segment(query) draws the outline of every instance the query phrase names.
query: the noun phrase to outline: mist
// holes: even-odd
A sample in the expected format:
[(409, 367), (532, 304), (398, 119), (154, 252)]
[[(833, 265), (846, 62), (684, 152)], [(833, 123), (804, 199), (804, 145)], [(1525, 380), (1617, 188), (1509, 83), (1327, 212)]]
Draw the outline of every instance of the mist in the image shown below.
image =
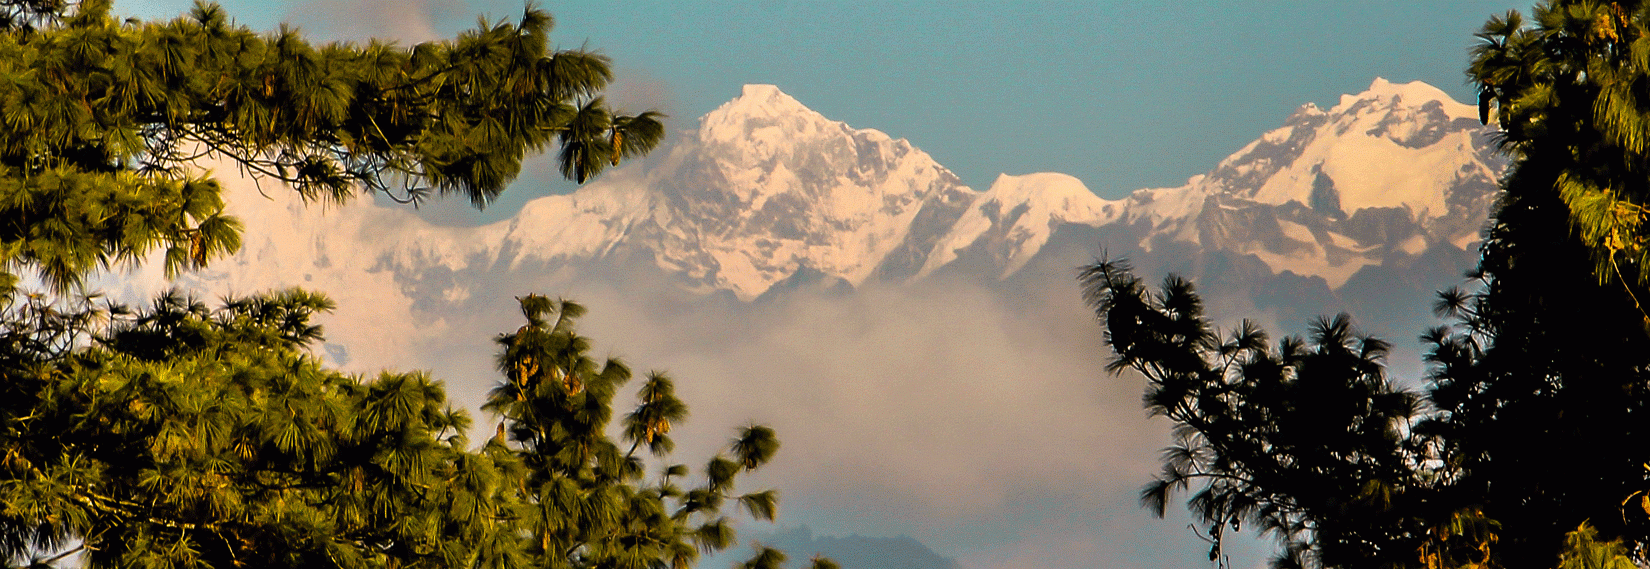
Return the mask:
[[(593, 355), (621, 358), (637, 373), (666, 371), (692, 413), (673, 433), (679, 447), (669, 460), (698, 466), (725, 447), (737, 428), (753, 422), (775, 427), (784, 446), (774, 463), (742, 481), (741, 491), (778, 488), (782, 495), (778, 526), (742, 523), (753, 528), (806, 525), (822, 535), (910, 536), (966, 567), (1090, 565), (1101, 551), (1118, 566), (1168, 567), (1203, 558), (1206, 548), (1181, 521), (1154, 519), (1136, 504), (1137, 491), (1156, 469), (1158, 450), (1169, 442), (1166, 422), (1150, 420), (1140, 406), (1142, 379), (1103, 371), (1110, 355), (1092, 312), (1083, 304), (1072, 266), (1030, 267), (1010, 284), (941, 277), (907, 285), (870, 285), (852, 292), (800, 289), (757, 302), (688, 292), (643, 260), (577, 268), (492, 263), (458, 271), (440, 268), (413, 275), (396, 269), (383, 252), (408, 240), (475, 239), (468, 229), (431, 227), (407, 210), (360, 201), (344, 206), (307, 205), (282, 191), (262, 194), (247, 180), (228, 179), (230, 210), (247, 224), (242, 251), (168, 285), (153, 264), (136, 273), (111, 275), (101, 284), (134, 304), (166, 286), (178, 286), (206, 299), (297, 286), (327, 293), (339, 308), (320, 319), (327, 337), (315, 354), (350, 373), (424, 369), (446, 383), (454, 404), (469, 409), (481, 431), (498, 420), (477, 410), (494, 381), (494, 338), (523, 324), (514, 298), (532, 293), (575, 300), (590, 310), (579, 322), (580, 333), (594, 340)], [(1264, 548), (1257, 544), (1251, 562), (1264, 560)]]

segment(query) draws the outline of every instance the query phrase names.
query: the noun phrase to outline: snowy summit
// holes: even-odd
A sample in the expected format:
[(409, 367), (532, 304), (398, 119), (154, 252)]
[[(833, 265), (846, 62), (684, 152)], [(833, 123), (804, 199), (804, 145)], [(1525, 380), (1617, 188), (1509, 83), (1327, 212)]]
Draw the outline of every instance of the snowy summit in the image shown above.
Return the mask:
[(693, 291), (728, 291), (742, 299), (754, 299), (779, 284), (807, 276), (857, 287), (870, 281), (905, 282), (963, 265), (996, 280), (1011, 277), (1057, 242), (1118, 251), (1190, 247), (1253, 260), (1270, 270), (1323, 279), (1332, 290), (1366, 267), (1382, 267), (1442, 246), (1462, 250), (1476, 240), (1502, 167), (1472, 109), (1421, 82), (1398, 84), (1377, 78), (1364, 93), (1345, 96), (1327, 112), (1308, 103), (1274, 129), (1179, 188), (1142, 189), (1121, 200), (1099, 199), (1077, 178), (1053, 173), (1001, 176), (986, 191), (975, 191), (909, 141), (828, 119), (771, 85), (746, 85), (738, 96), (703, 117), (695, 129), (682, 133), (646, 173), (622, 168), (571, 194), (534, 199), (513, 219), (478, 228), (436, 228), (400, 211), (352, 208), (317, 218), (297, 204), (237, 196), (231, 203), (249, 223), (272, 224), (268, 230), (249, 228), (249, 237), (307, 242), (305, 255), (278, 259), (273, 243), (248, 243), (238, 266), (205, 278), (228, 278), (237, 271), (310, 276), (339, 263), (392, 274), (400, 286), (434, 287), (442, 298), (463, 299), (469, 292), (459, 275), (483, 271), (542, 269), (560, 273), (616, 259), (642, 259)]

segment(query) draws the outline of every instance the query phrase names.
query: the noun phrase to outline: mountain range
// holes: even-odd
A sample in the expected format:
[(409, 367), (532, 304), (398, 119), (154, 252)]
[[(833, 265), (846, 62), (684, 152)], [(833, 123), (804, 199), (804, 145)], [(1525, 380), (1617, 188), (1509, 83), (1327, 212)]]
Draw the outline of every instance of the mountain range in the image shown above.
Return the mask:
[[(1119, 199), (1101, 199), (1078, 179), (1059, 173), (1003, 174), (983, 191), (970, 187), (911, 142), (825, 118), (772, 85), (750, 85), (642, 162), (615, 169), (571, 194), (536, 197), (509, 219), (477, 227), (435, 226), (402, 206), (306, 204), (292, 192), (225, 175), (229, 208), (247, 227), (239, 253), (168, 284), (154, 264), (105, 284), (117, 298), (133, 299), (170, 285), (218, 295), (304, 285), (338, 301), (320, 356), (350, 371), (423, 368), (446, 380), (455, 403), (475, 409), (494, 380), (491, 337), (519, 326), (511, 298), (531, 292), (570, 296), (593, 306), (582, 328), (641, 365), (670, 369), (703, 425), (716, 428), (753, 420), (772, 423), (786, 439), (786, 454), (773, 475), (805, 520), (823, 535), (910, 535), (945, 556), (1015, 556), (949, 535), (970, 523), (1079, 524), (1048, 512), (1134, 510), (1135, 486), (1150, 477), (1156, 449), (1169, 435), (1138, 410), (1139, 385), (1103, 375), (1107, 354), (1073, 279), (1075, 268), (1100, 257), (1129, 259), (1148, 280), (1173, 272), (1197, 282), (1218, 322), (1249, 316), (1275, 332), (1297, 330), (1313, 315), (1348, 310), (1368, 331), (1399, 340), (1395, 376), (1420, 377), (1412, 336), (1435, 322), (1427, 308), (1433, 291), (1458, 283), (1471, 265), (1505, 163), (1472, 108), (1425, 84), (1377, 81), (1327, 108), (1303, 104), (1274, 129), (1178, 187), (1139, 189)], [(714, 453), (725, 434), (681, 435), (686, 456)], [(855, 547), (910, 549), (913, 544), (861, 540)], [(1071, 543), (1085, 543), (1087, 529), (1071, 529)]]
[[(1384, 268), (1404, 271), (1440, 248), (1469, 251), (1495, 196), (1495, 180), (1504, 166), (1471, 109), (1425, 83), (1394, 84), (1378, 78), (1368, 89), (1326, 110), (1305, 104), (1278, 127), (1180, 187), (1139, 190), (1120, 200), (1099, 199), (1076, 178), (1060, 174), (1001, 175), (986, 191), (975, 191), (911, 142), (828, 119), (770, 85), (746, 85), (741, 95), (704, 116), (695, 130), (683, 134), (647, 172), (600, 179), (573, 193), (533, 199), (514, 218), (474, 229), (437, 228), (409, 218), (352, 228), (340, 215), (319, 220), (329, 233), (371, 232), (370, 267), (417, 283), (441, 274), (494, 269), (556, 271), (641, 256), (683, 286), (700, 292), (725, 291), (747, 301), (795, 280), (829, 280), (857, 288), (869, 282), (907, 283), (959, 266), (996, 280), (1012, 277), (1054, 243), (1073, 241), (1136, 257), (1167, 249), (1224, 255), (1274, 274), (1291, 273), (1339, 290)], [(251, 233), (254, 257), (274, 251), (255, 240), (282, 238)], [(330, 241), (317, 240), (313, 263), (326, 263)], [(260, 257), (255, 262), (303, 265), (306, 260)], [(456, 281), (441, 293), (462, 294)]]
[[(1118, 201), (1099, 198), (1074, 177), (1053, 173), (1001, 176), (985, 191), (975, 191), (911, 142), (828, 119), (771, 85), (746, 85), (739, 96), (707, 114), (643, 172), (624, 171), (567, 194), (535, 198), (511, 219), (476, 228), (435, 227), (402, 212), (341, 210), (319, 218), (293, 199), (233, 200), (243, 217), (278, 223), (280, 231), (249, 231), (248, 254), (205, 280), (243, 280), (246, 272), (313, 276), (346, 259), (361, 270), (387, 273), (426, 305), (429, 299), (462, 300), (471, 286), (464, 275), (523, 273), (571, 275), (612, 264), (649, 266), (684, 289), (705, 293), (725, 292), (745, 301), (799, 286), (853, 288), (872, 283), (908, 283), (944, 273), (964, 273), (989, 280), (1008, 280), (1032, 264), (1066, 263), (1060, 271), (1101, 254), (1134, 259), (1152, 272), (1174, 270), (1202, 280), (1323, 299), (1309, 309), (1337, 308), (1337, 299), (1390, 296), (1439, 284), (1441, 266), (1451, 280), (1471, 258), (1504, 165), (1472, 108), (1423, 83), (1394, 84), (1377, 78), (1364, 93), (1347, 95), (1327, 111), (1307, 103), (1272, 130), (1180, 187), (1138, 190)], [(307, 232), (300, 251), (274, 245)]]

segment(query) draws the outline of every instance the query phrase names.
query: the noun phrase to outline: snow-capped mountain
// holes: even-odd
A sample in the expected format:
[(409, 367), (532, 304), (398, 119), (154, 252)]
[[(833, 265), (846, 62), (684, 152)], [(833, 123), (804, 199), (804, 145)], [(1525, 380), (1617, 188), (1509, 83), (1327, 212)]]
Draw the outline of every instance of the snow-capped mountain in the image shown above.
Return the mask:
[[(284, 188), (259, 188), (221, 166), (230, 209), (247, 227), (241, 251), (175, 283), (205, 297), (298, 285), (330, 295), (339, 309), (323, 319), (328, 341), (317, 355), (352, 372), (422, 368), (448, 382), (455, 405), (476, 409), (496, 380), (490, 338), (521, 326), (512, 297), (532, 293), (571, 297), (593, 307), (580, 329), (602, 342), (597, 350), (679, 376), (684, 398), (696, 403), (695, 425), (709, 427), (695, 448), (711, 453), (726, 441), (723, 426), (756, 419), (785, 433), (789, 461), (778, 476), (792, 496), (854, 496), (849, 506), (928, 504), (923, 487), (972, 500), (967, 507), (998, 516), (1043, 482), (1015, 465), (1052, 460), (1059, 471), (1087, 473), (1086, 488), (1114, 482), (1117, 472), (1149, 473), (1153, 460), (1128, 458), (1096, 468), (1095, 457), (1132, 447), (1129, 456), (1150, 457), (1152, 450), (1133, 381), (1098, 381), (1109, 355), (1072, 278), (1074, 268), (1102, 254), (1132, 259), (1147, 280), (1173, 271), (1196, 280), (1218, 322), (1251, 316), (1276, 333), (1300, 329), (1305, 317), (1347, 309), (1372, 333), (1401, 340), (1432, 324), (1425, 299), (1469, 269), (1501, 166), (1471, 110), (1429, 86), (1380, 81), (1326, 110), (1307, 105), (1253, 143), (1180, 187), (1145, 189), (1116, 200), (1098, 199), (1080, 180), (1061, 174), (1003, 175), (982, 191), (967, 187), (914, 144), (823, 117), (773, 86), (749, 86), (643, 164), (618, 168), (572, 194), (534, 199), (508, 220), (480, 227), (436, 227), (405, 207), (380, 207), (364, 200), (341, 207), (306, 204)], [(152, 262), (145, 278), (122, 277), (108, 292), (131, 303), (168, 284)], [(1413, 349), (1394, 373), (1419, 378)], [(958, 509), (910, 510), (926, 520), (958, 515)]]
[(1363, 267), (1379, 266), (1395, 257), (1415, 257), (1441, 245), (1464, 251), (1478, 239), (1505, 162), (1494, 150), (1472, 107), (1457, 103), (1441, 91), (1422, 83), (1394, 84), (1378, 78), (1364, 94), (1346, 96), (1327, 112), (1307, 103), (1281, 126), (1222, 161), (1214, 170), (1178, 188), (1136, 191), (1127, 201), (1125, 222), (1150, 228), (1139, 247), (1149, 252), (1157, 242), (1176, 241), (1197, 245), (1207, 251), (1225, 251), (1255, 256), (1276, 273), (1286, 271), (1324, 278), (1331, 288), (1339, 289)]
[(698, 129), (678, 139), (656, 167), (645, 173), (605, 177), (571, 194), (536, 199), (510, 220), (466, 231), (431, 227), (406, 217), (375, 229), (381, 260), (374, 265), (413, 278), (436, 267), (452, 271), (528, 266), (556, 268), (640, 253), (695, 291), (727, 290), (747, 300), (800, 273), (823, 275), (857, 285), (875, 276), (882, 279), (908, 278), (924, 265), (939, 239), (978, 195), (920, 149), (872, 129), (854, 129), (814, 112), (771, 85), (748, 85), (740, 96), (703, 117)]
[(857, 285), (876, 275), (886, 278), (928, 257), (939, 228), (950, 226), (975, 195), (955, 175), (908, 142), (871, 129), (859, 130), (826, 118), (770, 85), (747, 85), (740, 96), (703, 117), (700, 126), (672, 148), (661, 165), (649, 172), (641, 185), (649, 190), (653, 218), (644, 231), (633, 234), (634, 244), (650, 250), (664, 269), (680, 272), (702, 287), (730, 290), (742, 298), (752, 298), (801, 271), (816, 272)]
[[(691, 291), (726, 291), (745, 301), (804, 280), (858, 288), (868, 282), (904, 283), (945, 272), (969, 272), (988, 279), (1008, 279), (1059, 245), (1091, 257), (1103, 248), (1114, 255), (1218, 255), (1222, 266), (1249, 265), (1248, 272), (1322, 279), (1322, 289), (1341, 290), (1362, 271), (1402, 271), (1431, 250), (1466, 251), (1478, 237), (1502, 166), (1471, 108), (1422, 83), (1394, 84), (1378, 78), (1369, 89), (1325, 110), (1307, 103), (1276, 128), (1181, 187), (1138, 190), (1123, 200), (1101, 200), (1076, 179), (1062, 174), (1001, 175), (985, 192), (973, 190), (910, 142), (828, 119), (770, 85), (747, 85), (739, 96), (706, 115), (645, 172), (622, 169), (569, 195), (538, 197), (509, 220), (474, 228), (435, 227), (402, 210), (353, 205), (321, 215), (288, 197), (233, 196), (231, 206), (252, 224), (244, 252), (200, 279), (251, 284), (266, 279), (308, 281), (347, 268), (390, 280), (419, 303), (463, 301), (480, 273), (577, 274), (593, 266), (622, 262), (652, 266)], [(1200, 266), (1168, 263), (1169, 268), (1199, 274)]]

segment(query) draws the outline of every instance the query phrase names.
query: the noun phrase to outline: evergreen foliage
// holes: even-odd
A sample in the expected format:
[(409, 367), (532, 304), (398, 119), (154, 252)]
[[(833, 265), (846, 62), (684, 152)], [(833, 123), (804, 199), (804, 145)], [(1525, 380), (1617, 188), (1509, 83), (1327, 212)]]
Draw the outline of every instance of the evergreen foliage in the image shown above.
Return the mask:
[[(1646, 410), (1642, 375), (1650, 350), (1615, 351), (1649, 343), (1630, 310), (1602, 318), (1573, 302), (1507, 306), (1496, 300), (1541, 301), (1548, 298), (1513, 297), (1520, 274), (1506, 282), (1486, 276), (1487, 290), (1470, 295), (1451, 290), (1440, 294), (1439, 311), (1456, 317), (1456, 325), (1427, 331), (1431, 386), (1423, 393), (1396, 388), (1383, 373), (1386, 342), (1356, 333), (1345, 315), (1316, 322), (1307, 338), (1289, 337), (1273, 342), (1249, 321), (1223, 336), (1212, 329), (1192, 284), (1173, 276), (1155, 291), (1146, 288), (1123, 261), (1102, 261), (1083, 270), (1084, 291), (1104, 323), (1107, 342), (1117, 355), (1108, 371), (1134, 370), (1147, 378), (1146, 408), (1175, 422), (1175, 444), (1164, 451), (1162, 473), (1142, 491), (1141, 503), (1161, 516), (1176, 493), (1192, 492), (1186, 504), (1201, 521), (1213, 561), (1223, 559), (1223, 535), (1246, 526), (1277, 539), (1283, 549), (1277, 567), (1551, 568), (1576, 547), (1565, 535), (1585, 523), (1590, 536), (1625, 543), (1622, 554), (1642, 563), (1650, 507), (1641, 507), (1649, 457), (1636, 442), (1644, 433), (1633, 416)], [(1574, 272), (1556, 284), (1601, 294), (1621, 292), (1593, 281), (1581, 243), (1570, 242)], [(1557, 321), (1574, 327), (1548, 330)], [(1563, 229), (1562, 217), (1548, 228)]]
[[(689, 467), (669, 463), (651, 480), (632, 453), (649, 433), (661, 459), (664, 419), (614, 440), (608, 436), (613, 398), (630, 373), (621, 362), (594, 363), (573, 324), (578, 305), (531, 295), (521, 300), (529, 322), (520, 332), (500, 336), (507, 379), (495, 388), (487, 406), (503, 415), (496, 436), (473, 449), (466, 436), (471, 419), (447, 403), (442, 385), (422, 373), (383, 373), (367, 380), (324, 369), (306, 349), (321, 336), (311, 317), (333, 307), (325, 297), (298, 289), (227, 301), (216, 308), (174, 293), (139, 311), (90, 301), (65, 309), (34, 295), (8, 312), (2, 325), (0, 411), (0, 554), (13, 560), (64, 549), (83, 553), (87, 567), (689, 567), (704, 552), (728, 549), (735, 535), (724, 507), (736, 504), (757, 519), (773, 519), (776, 492), (733, 493), (736, 477), (770, 461), (779, 444), (766, 427), (747, 427), (701, 471), (703, 483), (685, 488)], [(672, 395), (669, 377), (651, 373), (632, 417), (685, 418), (686, 406)], [(538, 318), (555, 309), (553, 327)]]
[[(189, 16), (165, 23), (112, 20), (107, 0), (0, 0), (0, 379), (0, 563), (47, 567), (73, 560), (86, 567), (582, 568), (681, 569), (734, 544), (733, 515), (772, 520), (778, 508), (775, 490), (735, 493), (737, 478), (770, 462), (780, 446), (771, 428), (748, 425), (699, 470), (673, 462), (671, 432), (689, 414), (666, 373), (648, 373), (633, 410), (615, 422), (614, 401), (632, 374), (622, 361), (596, 362), (575, 325), (583, 307), (534, 295), (519, 298), (526, 325), (498, 338), (500, 381), (484, 406), (500, 418), (494, 437), (472, 445), (470, 417), (447, 402), (443, 385), (422, 373), (384, 372), (366, 379), (326, 369), (309, 350), (322, 334), (311, 318), (334, 307), (323, 295), (297, 289), (229, 299), (213, 307), (175, 291), (140, 309), (67, 293), (89, 271), (163, 250), (168, 271), (198, 267), (238, 247), (241, 226), (225, 214), (218, 182), (191, 169), (200, 157), (227, 158), (254, 178), (291, 186), (307, 198), (343, 201), (357, 191), (386, 192), (406, 202), (454, 192), (484, 206), (518, 173), (523, 155), (555, 147), (565, 175), (579, 182), (653, 147), (663, 134), (654, 112), (625, 117), (608, 111), (598, 94), (610, 78), (606, 60), (589, 52), (548, 50), (549, 15), (529, 7), (519, 23), (486, 24), (453, 40), (401, 48), (381, 43), (311, 46), (292, 30), (261, 36), (231, 24), (216, 5), (198, 4)], [(14, 286), (29, 271), (42, 276), (53, 292), (27, 295)], [(784, 555), (764, 550), (752, 563), (775, 567)]]
[(1162, 516), (1173, 494), (1199, 486), (1187, 504), (1203, 522), (1211, 543), (1211, 561), (1221, 558), (1223, 534), (1246, 525), (1278, 538), (1285, 548), (1285, 565), (1307, 565), (1308, 558), (1325, 566), (1399, 566), (1414, 559), (1428, 537), (1428, 510), (1448, 505), (1436, 503), (1436, 482), (1422, 468), (1428, 448), (1406, 431), (1420, 413), (1419, 396), (1391, 386), (1380, 364), (1389, 347), (1383, 340), (1357, 334), (1345, 315), (1316, 322), (1308, 339), (1289, 337), (1274, 343), (1249, 321), (1224, 337), (1217, 335), (1204, 316), (1201, 301), (1189, 282), (1171, 276), (1156, 293), (1145, 288), (1123, 262), (1102, 262), (1085, 269), (1082, 276), (1087, 296), (1104, 318), (1107, 340), (1117, 355), (1108, 370), (1134, 369), (1149, 381), (1144, 401), (1148, 410), (1175, 422), (1175, 444), (1164, 451), (1162, 474), (1142, 491), (1141, 503)]
[(459, 194), (482, 208), (517, 176), (524, 155), (556, 147), (562, 173), (581, 183), (623, 158), (646, 153), (663, 137), (657, 112), (621, 116), (608, 109), (600, 95), (612, 76), (606, 58), (588, 52), (549, 48), (550, 15), (530, 7), (517, 22), (485, 23), (453, 40), (402, 47), (384, 43), (311, 45), (292, 29), (261, 35), (233, 24), (219, 6), (199, 2), (188, 16), (163, 23), (114, 20), (107, 0), (85, 0), (71, 6), (60, 0), (0, 2), (0, 219), (0, 260), (9, 270), (0, 284), (14, 283), (18, 267), (37, 269), (58, 291), (67, 290), (84, 272), (164, 247), (168, 271), (203, 265), (210, 257), (238, 248), (240, 225), (223, 214), (218, 184), (190, 168), (197, 158), (227, 159), (257, 178), (287, 184), (308, 198), (341, 201), (361, 190), (415, 203), (434, 195)]
[(1480, 90), (1480, 116), (1486, 121), (1493, 119), (1501, 129), (1502, 145), (1518, 164), (1539, 162), (1543, 173), (1526, 182), (1556, 191), (1569, 211), (1570, 218), (1595, 263), (1593, 272), (1601, 282), (1619, 282), (1635, 293), (1643, 313), (1643, 285), (1650, 283), (1650, 234), (1645, 228), (1650, 192), (1650, 76), (1650, 3), (1639, 1), (1598, 1), (1552, 0), (1536, 5), (1528, 21), (1516, 10), (1490, 19), (1478, 36), (1468, 73)]
[(1111, 370), (1133, 369), (1148, 377), (1147, 407), (1175, 421), (1177, 445), (1165, 453), (1165, 471), (1144, 495), (1159, 512), (1176, 491), (1193, 491), (1189, 504), (1218, 544), (1222, 530), (1245, 522), (1273, 534), (1285, 547), (1279, 566), (1368, 567), (1590, 567), (1650, 560), (1650, 506), (1637, 500), (1650, 486), (1644, 415), (1650, 414), (1650, 334), (1646, 333), (1644, 202), (1647, 196), (1644, 144), (1649, 119), (1650, 3), (1556, 0), (1539, 3), (1529, 24), (1515, 11), (1486, 23), (1468, 73), (1480, 85), (1482, 117), (1501, 126), (1501, 143), (1514, 158), (1468, 286), (1440, 292), (1434, 310), (1450, 323), (1423, 333), (1429, 370), (1424, 391), (1393, 388), (1380, 369), (1384, 343), (1352, 334), (1343, 317), (1318, 322), (1306, 340), (1289, 338), (1274, 344), (1247, 322), (1225, 337), (1213, 332), (1190, 285), (1174, 278), (1150, 292), (1119, 262), (1101, 262), (1087, 268), (1081, 278), (1118, 357)]
[[(527, 323), (515, 332), (499, 336), (499, 368), (506, 378), (490, 392), (483, 408), (504, 417), (488, 449), (514, 449), (522, 470), (517, 482), (530, 510), (519, 527), (533, 535), (525, 551), (553, 567), (689, 567), (702, 552), (725, 550), (735, 542), (728, 509), (735, 505), (756, 519), (772, 520), (777, 510), (777, 492), (770, 490), (735, 495), (736, 476), (757, 469), (772, 459), (780, 445), (772, 429), (747, 425), (729, 445), (731, 456), (716, 455), (703, 467), (704, 484), (684, 488), (688, 466), (669, 463), (654, 480), (646, 480), (643, 461), (634, 453), (645, 444), (652, 455), (668, 459), (671, 426), (685, 419), (688, 408), (674, 396), (673, 382), (665, 373), (650, 373), (638, 394), (638, 406), (625, 417), (619, 442), (607, 436), (612, 418), (612, 399), (632, 375), (627, 365), (615, 359), (598, 362), (588, 356), (589, 340), (577, 334), (573, 324), (585, 309), (576, 303), (533, 295), (520, 299)], [(576, 553), (577, 559), (561, 560)]]

